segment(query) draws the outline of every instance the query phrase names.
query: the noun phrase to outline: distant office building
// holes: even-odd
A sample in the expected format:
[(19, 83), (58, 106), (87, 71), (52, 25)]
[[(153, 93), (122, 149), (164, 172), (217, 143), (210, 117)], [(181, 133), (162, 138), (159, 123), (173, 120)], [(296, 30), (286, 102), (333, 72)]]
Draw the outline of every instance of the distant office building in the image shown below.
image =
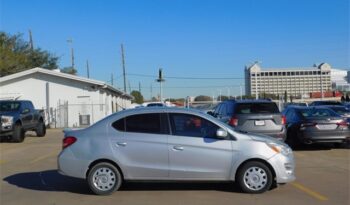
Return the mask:
[(333, 69), (332, 67), (331, 71), (331, 75), (332, 87), (333, 90), (346, 91), (350, 91), (350, 71), (339, 69)]
[(311, 67), (290, 68), (286, 69), (282, 68), (278, 69), (275, 68), (271, 69), (270, 68), (262, 70), (260, 66), (256, 63), (251, 66), (247, 66), (245, 69), (245, 84), (246, 94), (255, 96), (257, 92), (260, 97), (264, 93), (269, 94), (284, 95), (285, 91), (287, 91), (288, 96), (308, 97), (311, 92), (315, 92), (328, 91), (332, 90), (331, 71), (331, 67), (328, 63), (323, 63), (319, 65)]

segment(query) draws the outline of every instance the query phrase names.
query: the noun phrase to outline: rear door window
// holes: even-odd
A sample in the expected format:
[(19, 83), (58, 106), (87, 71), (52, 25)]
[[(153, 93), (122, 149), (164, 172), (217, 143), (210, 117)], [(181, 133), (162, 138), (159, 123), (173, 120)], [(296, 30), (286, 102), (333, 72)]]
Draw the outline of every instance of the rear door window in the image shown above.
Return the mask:
[(150, 113), (152, 114), (140, 114), (128, 116), (125, 118), (118, 120), (112, 124), (113, 127), (119, 131), (131, 132), (140, 133), (161, 134), (168, 134), (169, 132), (168, 122), (166, 114), (154, 113)]
[(339, 117), (338, 114), (331, 110), (327, 109), (321, 109), (317, 108), (319, 109), (309, 109), (301, 110), (300, 113), (301, 113), (303, 117), (307, 118), (311, 118), (326, 117)]
[(274, 103), (238, 103), (236, 107), (236, 113), (239, 114), (258, 114), (275, 113), (279, 113), (279, 110), (276, 104)]

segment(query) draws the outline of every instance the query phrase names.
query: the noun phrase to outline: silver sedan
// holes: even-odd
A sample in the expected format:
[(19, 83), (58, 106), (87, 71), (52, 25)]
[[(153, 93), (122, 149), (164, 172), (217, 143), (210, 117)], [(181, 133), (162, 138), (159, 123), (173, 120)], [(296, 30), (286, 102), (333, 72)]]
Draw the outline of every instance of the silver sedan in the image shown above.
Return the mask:
[(228, 125), (208, 115), (195, 110), (175, 108), (161, 107), (157, 108), (141, 108), (122, 111), (109, 116), (87, 128), (79, 130), (66, 131), (63, 141), (63, 149), (58, 158), (58, 168), (60, 173), (68, 176), (86, 179), (91, 189), (95, 194), (104, 195), (110, 194), (119, 189), (123, 181), (141, 180), (170, 181), (236, 181), (244, 192), (253, 193), (261, 193), (267, 191), (276, 183), (286, 183), (295, 180), (294, 171), (295, 165), (292, 150), (284, 143), (264, 135), (236, 132)]

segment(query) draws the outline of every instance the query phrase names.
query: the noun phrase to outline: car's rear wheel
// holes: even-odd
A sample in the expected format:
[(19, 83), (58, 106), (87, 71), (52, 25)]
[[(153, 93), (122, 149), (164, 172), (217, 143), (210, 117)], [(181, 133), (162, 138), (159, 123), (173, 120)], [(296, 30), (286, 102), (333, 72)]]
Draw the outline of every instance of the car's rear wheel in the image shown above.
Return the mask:
[(12, 141), (15, 142), (23, 142), (25, 137), (25, 133), (23, 129), (21, 124), (20, 123), (16, 123), (14, 126), (13, 134), (12, 137)]
[(118, 190), (120, 187), (122, 183), (122, 178), (120, 173), (118, 169), (110, 163), (103, 162), (97, 164), (90, 169), (87, 179), (90, 188), (95, 194), (100, 195), (108, 195)]
[(270, 189), (273, 182), (272, 172), (271, 172), (270, 168), (265, 165), (264, 163), (256, 161), (250, 161), (243, 165), (239, 170), (237, 176), (237, 180), (243, 192), (250, 193), (262, 193)]
[(38, 124), (36, 130), (35, 130), (38, 137), (42, 137), (45, 136), (46, 132), (46, 128), (45, 123), (41, 120)]

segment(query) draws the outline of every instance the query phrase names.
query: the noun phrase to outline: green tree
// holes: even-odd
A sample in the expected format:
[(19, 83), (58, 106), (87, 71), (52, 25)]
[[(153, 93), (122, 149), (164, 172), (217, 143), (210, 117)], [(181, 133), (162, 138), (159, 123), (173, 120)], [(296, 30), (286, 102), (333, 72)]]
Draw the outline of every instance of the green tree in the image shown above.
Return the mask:
[(139, 91), (134, 90), (130, 93), (134, 98), (133, 103), (135, 103), (142, 104), (144, 101), (144, 99), (142, 95)]
[(70, 67), (66, 67), (60, 70), (63, 74), (64, 73), (75, 75), (77, 74), (77, 70), (74, 68)]
[(48, 69), (54, 69), (58, 68), (57, 62), (59, 58), (46, 51), (39, 48), (31, 49), (28, 42), (24, 41), (21, 34), (11, 35), (0, 31), (0, 77), (19, 72), (36, 67), (40, 67)]
[(200, 95), (196, 97), (195, 97), (194, 101), (212, 101), (212, 98), (208, 96)]

